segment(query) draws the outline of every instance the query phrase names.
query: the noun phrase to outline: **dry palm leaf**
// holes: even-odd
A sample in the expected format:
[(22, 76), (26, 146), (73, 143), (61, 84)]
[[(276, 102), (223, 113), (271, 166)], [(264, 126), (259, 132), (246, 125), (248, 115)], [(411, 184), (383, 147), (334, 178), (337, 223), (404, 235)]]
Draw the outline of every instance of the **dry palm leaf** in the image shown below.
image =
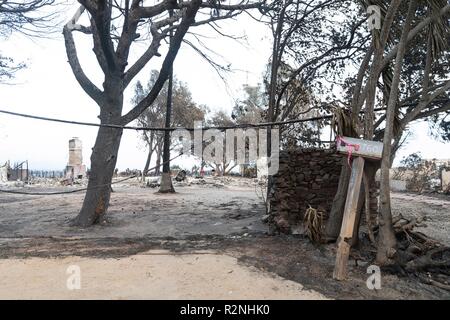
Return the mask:
[(332, 116), (331, 126), (336, 136), (340, 136), (355, 137), (357, 136), (357, 132), (353, 123), (352, 118), (350, 113), (347, 109), (337, 106), (333, 106), (333, 118)]
[(322, 236), (323, 217), (323, 213), (314, 208), (310, 207), (306, 210), (303, 221), (305, 229), (308, 237), (312, 242), (316, 243), (320, 243)]

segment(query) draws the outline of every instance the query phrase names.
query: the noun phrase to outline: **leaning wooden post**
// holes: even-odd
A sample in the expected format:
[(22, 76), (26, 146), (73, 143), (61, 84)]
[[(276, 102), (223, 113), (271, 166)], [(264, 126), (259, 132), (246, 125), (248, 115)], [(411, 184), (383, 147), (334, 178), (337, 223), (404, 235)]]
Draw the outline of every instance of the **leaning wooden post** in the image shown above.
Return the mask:
[(355, 225), (357, 207), (360, 191), (365, 161), (363, 157), (358, 157), (353, 161), (351, 175), (349, 183), (346, 201), (340, 235), (338, 239), (338, 246), (335, 267), (333, 275), (333, 278), (339, 280), (344, 280), (347, 275), (347, 264), (349, 256), (353, 232)]
[(347, 276), (347, 266), (352, 240), (353, 233), (355, 226), (356, 214), (362, 179), (364, 170), (365, 158), (377, 160), (381, 159), (383, 144), (379, 142), (370, 141), (344, 137), (339, 137), (337, 141), (337, 150), (342, 153), (347, 154), (349, 166), (353, 154), (357, 158), (353, 161), (351, 175), (348, 188), (342, 224), (340, 234), (338, 240), (338, 244), (335, 267), (333, 274), (333, 278), (339, 280), (344, 280)]

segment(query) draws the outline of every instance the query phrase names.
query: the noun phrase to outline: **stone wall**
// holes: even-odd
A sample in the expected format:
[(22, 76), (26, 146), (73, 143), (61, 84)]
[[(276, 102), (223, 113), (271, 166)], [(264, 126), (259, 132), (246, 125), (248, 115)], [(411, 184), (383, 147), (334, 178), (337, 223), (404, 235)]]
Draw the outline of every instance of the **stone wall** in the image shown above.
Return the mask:
[(299, 149), (295, 150), (281, 151), (279, 161), (279, 170), (277, 174), (273, 176), (273, 186), (269, 194), (270, 218), (271, 224), (280, 231), (287, 233), (295, 232), (295, 229), (300, 226), (306, 209), (310, 206), (323, 212), (328, 213), (331, 207), (332, 201), (337, 189), (342, 161), (342, 155), (337, 154), (334, 150), (328, 149)]
[[(310, 206), (324, 213), (325, 220), (327, 219), (337, 190), (341, 168), (344, 155), (336, 153), (334, 149), (298, 149), (296, 150), (280, 151), (279, 172), (273, 176), (273, 186), (269, 193), (269, 205), (270, 211), (269, 222), (276, 230), (286, 233), (302, 233), (301, 227), (304, 214), (306, 210)], [(376, 213), (377, 207), (377, 189), (371, 185), (371, 214)]]

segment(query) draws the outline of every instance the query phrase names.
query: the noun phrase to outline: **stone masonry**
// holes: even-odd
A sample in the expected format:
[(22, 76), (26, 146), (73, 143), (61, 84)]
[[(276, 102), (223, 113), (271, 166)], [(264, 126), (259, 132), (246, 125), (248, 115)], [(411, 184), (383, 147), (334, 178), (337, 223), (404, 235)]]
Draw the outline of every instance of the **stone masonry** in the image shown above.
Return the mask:
[(83, 178), (86, 176), (86, 167), (83, 163), (82, 154), (82, 143), (80, 139), (75, 137), (69, 140), (69, 160), (67, 165), (65, 171), (66, 178), (72, 179)]
[[(301, 227), (305, 211), (310, 206), (324, 213), (324, 219), (327, 219), (332, 205), (333, 199), (337, 191), (341, 167), (343, 162), (343, 154), (337, 154), (335, 150), (331, 149), (293, 149), (280, 152), (279, 169), (278, 173), (273, 176), (273, 186), (269, 193), (269, 205), (270, 211), (269, 222), (275, 229), (284, 233), (301, 233)], [(377, 200), (375, 190), (371, 190), (371, 206), (376, 212)]]

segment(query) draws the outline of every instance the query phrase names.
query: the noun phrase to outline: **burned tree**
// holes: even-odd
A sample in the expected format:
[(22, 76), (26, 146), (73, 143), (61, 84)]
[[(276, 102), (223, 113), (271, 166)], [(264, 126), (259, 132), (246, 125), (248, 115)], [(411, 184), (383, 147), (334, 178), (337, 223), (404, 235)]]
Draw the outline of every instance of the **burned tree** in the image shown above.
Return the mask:
[[(139, 0), (105, 1), (79, 0), (81, 5), (71, 20), (65, 25), (63, 32), (68, 60), (76, 79), (85, 92), (96, 102), (100, 109), (100, 123), (119, 126), (116, 128), (100, 126), (91, 157), (91, 174), (89, 178), (88, 189), (80, 212), (75, 221), (77, 225), (88, 226), (99, 221), (106, 212), (109, 204), (112, 177), (115, 167), (123, 129), (119, 128), (135, 120), (155, 100), (167, 79), (182, 42), (190, 27), (205, 24), (235, 16), (244, 10), (260, 7), (260, 3), (219, 4), (214, 2), (197, 0), (179, 2), (170, 0), (162, 1), (150, 6)], [(172, 30), (173, 36), (162, 63), (157, 80), (149, 93), (126, 114), (122, 114), (124, 91), (134, 78), (151, 59), (162, 56), (158, 50)], [(92, 36), (94, 53), (104, 76), (103, 91), (88, 78), (80, 64), (76, 50), (73, 32), (79, 32)], [(147, 50), (129, 67), (129, 55), (133, 42), (145, 38), (149, 43)], [(204, 20), (196, 20), (197, 13), (204, 9), (209, 12)], [(80, 18), (86, 11), (90, 24), (86, 26), (79, 23)], [(173, 17), (167, 13), (173, 9)], [(149, 29), (150, 33), (145, 32)]]
[[(292, 107), (289, 91), (297, 83), (296, 88), (303, 88), (326, 98), (319, 105), (329, 112), (347, 117), (336, 134), (382, 141), (386, 130), (392, 132), (385, 139), (392, 151), (385, 164), (389, 166), (407, 128), (412, 121), (426, 119), (445, 130), (444, 115), (448, 115), (450, 106), (448, 97), (450, 91), (448, 50), (444, 50), (449, 42), (448, 16), (450, 7), (447, 1), (439, 0), (419, 1), (410, 22), (407, 18), (410, 1), (390, 1), (376, 0), (352, 2), (339, 0), (329, 1), (311, 1), (306, 4), (302, 1), (277, 1), (269, 15), (274, 38), (270, 77), (268, 77), (268, 121), (277, 120), (289, 113)], [(335, 241), (340, 231), (350, 172), (349, 167), (344, 159), (339, 185), (325, 230), (326, 240)], [(370, 17), (369, 7), (374, 5), (380, 9), (380, 28), (368, 28)], [(380, 163), (369, 166), (364, 181), (365, 189), (369, 189)], [(345, 94), (338, 98), (332, 95), (332, 91), (338, 85)], [(358, 208), (363, 208), (365, 198), (371, 198), (362, 191)], [(389, 213), (386, 219), (383, 228), (390, 228)], [(338, 23), (329, 23), (340, 16), (342, 21)], [(390, 113), (380, 109), (390, 106)], [(355, 67), (355, 73), (350, 69), (351, 64)], [(291, 90), (296, 94), (302, 90)], [(348, 77), (342, 82), (343, 74)], [(379, 249), (385, 252), (393, 250)], [(358, 239), (355, 233), (353, 239)]]
[[(294, 112), (299, 103), (303, 103), (305, 114), (313, 103), (311, 97), (323, 95), (327, 100), (331, 98), (329, 84), (342, 77), (346, 65), (364, 54), (368, 37), (360, 32), (365, 19), (361, 18), (353, 1), (341, 0), (311, 1), (307, 3), (303, 1), (290, 0), (288, 1), (275, 1), (273, 10), (267, 12), (269, 23), (273, 36), (272, 55), (270, 63), (270, 71), (266, 81), (268, 97), (268, 121), (285, 120)], [(318, 104), (314, 109), (320, 109)]]
[[(173, 82), (173, 104), (170, 127), (193, 127), (195, 121), (203, 121), (207, 111), (204, 106), (199, 106), (194, 102), (187, 84), (179, 81), (175, 75)], [(138, 125), (144, 127), (164, 127), (164, 120), (168, 91), (168, 84), (166, 83), (161, 90), (160, 93), (153, 103), (137, 118)], [(162, 153), (162, 149), (164, 137), (164, 132), (151, 130), (153, 131), (143, 131), (141, 136), (148, 148), (148, 154), (143, 173), (145, 176), (154, 155), (156, 159), (156, 166), (161, 165)], [(159, 72), (153, 69), (148, 82), (145, 87), (138, 81), (135, 87), (135, 93), (131, 103), (137, 103), (148, 94), (159, 76)], [(155, 174), (160, 174), (159, 167), (155, 168)], [(177, 145), (172, 143), (171, 150)]]
[[(308, 1), (287, 0), (274, 2), (273, 9), (267, 13), (273, 36), (272, 55), (270, 63), (270, 71), (266, 81), (268, 97), (268, 108), (266, 118), (268, 122), (316, 115), (331, 109), (330, 100), (334, 82), (339, 80), (345, 70), (345, 66), (351, 63), (364, 53), (367, 37), (361, 34), (360, 30), (364, 20), (358, 14), (353, 1), (340, 0)], [(317, 144), (322, 124), (315, 126), (308, 124), (298, 124), (290, 126), (282, 126), (282, 138), (291, 131), (295, 132), (299, 141), (304, 145), (308, 143)], [(314, 98), (320, 95), (327, 98), (324, 104)], [(268, 191), (271, 187), (271, 180), (269, 176)]]
[[(446, 1), (421, 1), (416, 7), (416, 14), (412, 19), (410, 28), (403, 33), (408, 10), (408, 5), (393, 1), (362, 1), (364, 9), (373, 4), (380, 5), (383, 24), (381, 30), (373, 29), (370, 35), (372, 40), (367, 48), (365, 56), (361, 59), (358, 72), (351, 87), (350, 108), (355, 134), (369, 140), (383, 141), (387, 112), (374, 112), (375, 102), (380, 106), (387, 107), (389, 102), (394, 105), (394, 117), (389, 119), (393, 124), (393, 131), (391, 137), (394, 141), (391, 147), (393, 151), (389, 158), (389, 166), (401, 141), (403, 132), (412, 121), (429, 118), (444, 112), (450, 107), (448, 103), (448, 95), (450, 84), (445, 76), (448, 72), (448, 64), (443, 44), (448, 40), (448, 30), (445, 26), (450, 8)], [(336, 238), (342, 218), (343, 206), (344, 202), (336, 198), (327, 225), (327, 236), (331, 239)], [(348, 169), (343, 166), (340, 182), (340, 188), (343, 192), (339, 197), (344, 200), (349, 176)], [(403, 47), (406, 51), (399, 58), (400, 65), (392, 63)], [(374, 167), (368, 179), (372, 180), (378, 167)], [(434, 43), (432, 51), (428, 50), (430, 40)], [(359, 116), (361, 111), (365, 113), (363, 119)], [(395, 69), (396, 65), (404, 67)], [(388, 227), (389, 223), (384, 225)]]
[[(54, 26), (57, 25), (57, 21), (58, 13), (56, 8), (48, 9), (48, 7), (56, 7), (55, 0), (28, 0), (19, 2), (4, 0), (0, 2), (0, 39), (7, 39), (13, 33), (19, 33), (27, 37), (34, 37), (34, 38), (47, 36), (55, 30)], [(0, 51), (0, 83), (13, 78), (16, 72), (26, 67), (25, 63), (15, 61), (13, 57), (4, 56)]]

